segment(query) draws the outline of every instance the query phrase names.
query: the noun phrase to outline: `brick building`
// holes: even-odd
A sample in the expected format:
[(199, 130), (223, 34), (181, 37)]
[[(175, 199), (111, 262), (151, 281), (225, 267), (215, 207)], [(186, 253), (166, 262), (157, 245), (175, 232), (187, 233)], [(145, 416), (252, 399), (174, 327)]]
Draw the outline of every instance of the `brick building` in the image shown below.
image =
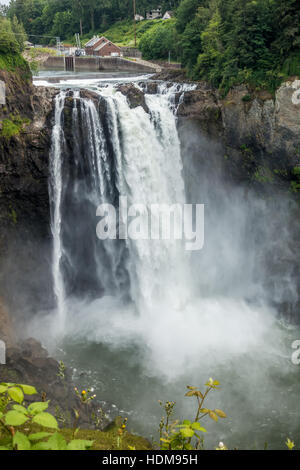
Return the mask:
[(85, 45), (85, 49), (86, 55), (99, 56), (120, 56), (121, 54), (121, 49), (113, 43), (107, 39), (108, 38), (95, 36)]

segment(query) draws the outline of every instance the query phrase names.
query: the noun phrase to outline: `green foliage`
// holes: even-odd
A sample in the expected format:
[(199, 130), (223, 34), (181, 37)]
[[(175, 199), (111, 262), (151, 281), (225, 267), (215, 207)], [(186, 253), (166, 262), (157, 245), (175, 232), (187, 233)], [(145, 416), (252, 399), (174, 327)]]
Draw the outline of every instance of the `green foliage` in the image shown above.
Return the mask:
[[(81, 32), (83, 36), (90, 35), (96, 32), (104, 32), (117, 22), (125, 20), (131, 23), (131, 27), (133, 30), (133, 4), (132, 0), (106, 0), (101, 2), (96, 0), (15, 0), (11, 2), (7, 12), (8, 17), (11, 18), (15, 15), (23, 24), (28, 35), (41, 35), (40, 38), (36, 38), (36, 42), (44, 44), (50, 43), (51, 39), (42, 37), (43, 35), (52, 36), (59, 35), (63, 40), (73, 37), (75, 33)], [(168, 10), (176, 8), (179, 4), (180, 0), (163, 0), (139, 0), (136, 4), (136, 12), (144, 16), (146, 12), (161, 5), (163, 13)]]
[(20, 47), (12, 28), (12, 25), (11, 21), (3, 17), (0, 17), (0, 54), (13, 53), (11, 54), (16, 53), (15, 54), (20, 52)]
[[(135, 31), (134, 24), (132, 20), (123, 20), (115, 23), (107, 29), (103, 28), (98, 31), (98, 34), (106, 37), (113, 42), (120, 46), (134, 47), (134, 35)], [(160, 20), (144, 20), (146, 21), (136, 22), (136, 30), (137, 46), (145, 33), (157, 25), (157, 24), (163, 22)], [(83, 43), (90, 39), (90, 35), (85, 35)]]
[(0, 70), (13, 71), (17, 71), (15, 70), (19, 69), (25, 73), (25, 78), (29, 77), (28, 72), (29, 70), (26, 62), (20, 54), (16, 53), (6, 52), (8, 53), (1, 53), (0, 51)]
[(294, 193), (299, 193), (300, 191), (300, 167), (294, 167), (292, 170), (292, 177), (295, 179), (291, 181), (290, 186), (290, 191)]
[(56, 55), (56, 51), (50, 48), (38, 47), (34, 47), (36, 48), (31, 48), (26, 51), (26, 55), (30, 57), (30, 58), (34, 60), (35, 59), (41, 55), (43, 54), (55, 56)]
[(21, 57), (20, 53), (24, 47), (24, 42), (26, 39), (26, 35), (22, 25), (14, 16), (12, 21), (4, 17), (0, 17), (0, 70), (14, 71), (18, 68), (25, 72), (25, 77), (29, 79), (29, 70), (25, 60)]
[(259, 167), (256, 171), (253, 176), (254, 180), (255, 180), (260, 183), (264, 184), (273, 183), (274, 181), (274, 177), (270, 169), (263, 167)]
[(179, 40), (178, 35), (176, 29), (176, 23), (172, 20), (163, 22), (159, 22), (143, 34), (139, 44), (139, 47), (143, 54), (143, 58), (150, 60), (153, 59), (167, 59), (170, 51), (171, 59), (177, 59), (179, 55), (178, 40)]
[[(58, 423), (54, 416), (47, 412), (49, 402), (35, 402), (30, 404), (27, 408), (23, 405), (24, 399), (24, 395), (35, 395), (37, 392), (34, 387), (20, 384), (2, 383), (0, 386), (0, 428), (1, 432), (0, 449), (3, 450), (85, 450), (91, 448), (93, 444), (93, 440), (72, 439), (69, 443), (58, 430)], [(35, 425), (37, 425), (50, 431), (35, 432), (31, 432), (31, 428)], [(22, 430), (16, 429), (26, 424), (26, 432)]]
[(288, 438), (287, 437), (286, 446), (287, 446), (289, 450), (293, 450), (295, 446), (295, 443)]
[(11, 21), (11, 27), (13, 34), (14, 32), (15, 39), (18, 44), (20, 52), (21, 51), (23, 51), (25, 47), (24, 44), (27, 39), (28, 39), (24, 27), (22, 23), (18, 21), (17, 17), (14, 15)]
[[(296, 0), (242, 0), (183, 0), (177, 12), (177, 29), (180, 34), (183, 65), (187, 67), (190, 78), (207, 80), (213, 85), (220, 88), (224, 95), (234, 85), (246, 82), (255, 88), (266, 88), (273, 93), (283, 79), (300, 73), (300, 5)], [(280, 23), (282, 28), (277, 28)]]
[(242, 99), (243, 102), (250, 102), (252, 98), (251, 99), (251, 95), (247, 94), (243, 96)]
[(29, 121), (30, 122), (28, 118), (21, 118), (20, 115), (14, 114), (16, 115), (10, 115), (10, 118), (7, 118), (2, 121), (2, 128), (0, 132), (0, 137), (7, 139), (5, 140), (9, 140), (14, 136), (15, 136), (19, 134), (23, 128), (24, 125), (29, 124)]
[[(194, 421), (184, 420), (181, 422), (175, 420), (171, 421), (171, 418), (174, 412), (175, 404), (174, 402), (167, 402), (164, 406), (165, 414), (166, 416), (162, 418), (159, 428), (160, 440), (160, 450), (199, 450), (204, 448), (204, 440), (202, 434), (207, 432), (205, 428), (201, 425), (199, 421), (207, 416), (214, 421), (217, 422), (219, 418), (223, 419), (227, 417), (225, 412), (219, 409), (209, 409), (204, 407), (205, 402), (207, 397), (210, 392), (219, 388), (219, 382), (210, 378), (206, 384), (206, 390), (202, 393), (197, 387), (187, 386), (188, 391), (185, 396), (195, 398), (197, 402), (197, 406)], [(159, 405), (163, 406), (161, 401)]]

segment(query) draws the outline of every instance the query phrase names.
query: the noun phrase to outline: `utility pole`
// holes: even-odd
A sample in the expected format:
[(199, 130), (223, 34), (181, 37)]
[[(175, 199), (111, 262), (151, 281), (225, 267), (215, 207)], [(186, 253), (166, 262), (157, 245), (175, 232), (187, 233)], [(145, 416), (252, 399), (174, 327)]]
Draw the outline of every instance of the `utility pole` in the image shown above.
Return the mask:
[(133, 5), (134, 21), (134, 41), (135, 47), (137, 46), (136, 33), (136, 0), (133, 0)]

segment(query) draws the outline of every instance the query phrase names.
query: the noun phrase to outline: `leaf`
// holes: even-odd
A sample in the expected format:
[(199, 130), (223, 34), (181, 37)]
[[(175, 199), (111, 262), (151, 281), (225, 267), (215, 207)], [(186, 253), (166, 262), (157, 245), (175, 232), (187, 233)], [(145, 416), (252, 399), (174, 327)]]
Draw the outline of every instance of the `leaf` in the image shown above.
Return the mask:
[(37, 394), (37, 392), (36, 388), (32, 386), (26, 385), (21, 384), (20, 387), (22, 388), (25, 395), (32, 395)]
[(210, 418), (215, 421), (217, 422), (218, 421), (218, 417), (216, 413), (214, 411), (210, 410), (209, 413)]
[(197, 387), (189, 386), (186, 387), (190, 390), (197, 390)]
[(202, 400), (204, 398), (203, 395), (200, 391), (196, 391), (195, 394), (197, 396), (201, 398)]
[(30, 441), (34, 441), (41, 440), (50, 436), (52, 436), (52, 433), (46, 432), (40, 432), (38, 433), (34, 433), (29, 435), (28, 437)]
[(0, 394), (2, 394), (6, 392), (8, 387), (7, 385), (1, 384), (0, 387)]
[(204, 408), (200, 409), (200, 411), (202, 414), (206, 414), (210, 412), (212, 410), (209, 409)]
[(40, 412), (42, 413), (39, 413), (33, 417), (32, 422), (40, 425), (47, 428), (51, 428), (56, 429), (58, 428), (58, 424), (56, 419), (49, 413), (45, 412)]
[(190, 397), (195, 396), (197, 392), (194, 390), (192, 390), (188, 392), (184, 395), (187, 397)]
[(21, 413), (25, 415), (27, 415), (27, 413), (28, 413), (26, 408), (24, 406), (20, 405), (13, 405), (13, 409), (20, 412)]
[(29, 405), (28, 410), (29, 413), (34, 415), (38, 413), (40, 413), (48, 409), (49, 404), (48, 400), (47, 402), (36, 402)]
[(22, 391), (19, 387), (13, 387), (8, 389), (8, 394), (12, 400), (20, 404), (24, 401), (24, 395)]
[(205, 428), (200, 425), (200, 423), (196, 422), (194, 422), (191, 426), (191, 428), (198, 431), (207, 432)]
[(31, 446), (31, 444), (27, 436), (22, 433), (18, 431), (17, 431), (14, 436), (13, 439), (13, 446), (14, 448), (17, 447), (17, 450), (30, 450)]
[(186, 426), (190, 426), (191, 425), (191, 421), (187, 420), (185, 420), (181, 423)]
[(31, 448), (31, 450), (49, 450), (49, 447), (47, 442), (41, 442), (34, 444)]
[(221, 418), (226, 418), (227, 416), (225, 412), (219, 409), (216, 409), (214, 410), (217, 415)]
[(67, 449), (70, 450), (85, 450), (88, 448), (92, 447), (94, 441), (82, 440), (73, 440), (68, 444)]
[(189, 438), (194, 436), (194, 432), (193, 429), (187, 427), (180, 430), (181, 435), (185, 438)]
[(24, 414), (14, 410), (7, 412), (6, 416), (5, 417), (5, 421), (6, 425), (13, 426), (19, 426), (24, 424), (28, 419)]
[(66, 450), (67, 448), (67, 444), (65, 440), (62, 435), (57, 432), (54, 434), (53, 434), (47, 442), (49, 450)]

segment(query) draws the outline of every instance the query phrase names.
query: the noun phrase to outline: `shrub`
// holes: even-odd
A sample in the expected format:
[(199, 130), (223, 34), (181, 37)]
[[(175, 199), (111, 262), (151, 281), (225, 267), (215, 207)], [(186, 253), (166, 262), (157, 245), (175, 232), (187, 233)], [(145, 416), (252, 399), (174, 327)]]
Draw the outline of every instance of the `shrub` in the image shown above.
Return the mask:
[[(163, 417), (160, 423), (159, 429), (160, 439), (160, 450), (198, 450), (203, 449), (204, 441), (202, 434), (207, 432), (205, 428), (200, 424), (200, 420), (207, 416), (217, 422), (219, 418), (226, 418), (226, 413), (219, 409), (210, 409), (203, 407), (207, 397), (210, 392), (219, 388), (219, 382), (210, 378), (206, 384), (206, 390), (202, 393), (197, 387), (187, 386), (188, 391), (185, 396), (195, 398), (197, 402), (197, 406), (194, 421), (184, 420), (181, 422), (175, 421), (169, 422), (174, 410), (175, 404), (174, 402), (167, 402), (164, 406), (166, 417)], [(223, 445), (221, 450), (225, 450), (227, 448)]]
[[(93, 441), (88, 440), (72, 439), (68, 443), (58, 429), (58, 424), (56, 418), (47, 411), (50, 402), (33, 402), (27, 407), (24, 406), (24, 395), (35, 395), (37, 392), (35, 388), (31, 386), (21, 384), (3, 383), (0, 386), (0, 428), (1, 432), (0, 445), (0, 450), (86, 450), (93, 446)], [(39, 425), (43, 430), (39, 432), (32, 432), (33, 425)], [(23, 427), (26, 423), (26, 432)]]

